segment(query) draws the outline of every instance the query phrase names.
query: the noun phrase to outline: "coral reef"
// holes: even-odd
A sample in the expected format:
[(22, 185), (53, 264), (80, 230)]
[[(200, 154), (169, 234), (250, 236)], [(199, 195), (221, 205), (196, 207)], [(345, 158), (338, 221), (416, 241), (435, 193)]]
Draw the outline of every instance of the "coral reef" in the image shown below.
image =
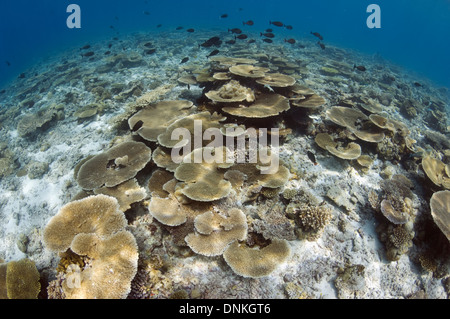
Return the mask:
[(98, 298), (102, 299), (117, 298), (126, 298), (130, 290), (131, 282), (137, 272), (138, 248), (134, 236), (129, 232), (125, 230), (127, 223), (124, 215), (119, 209), (119, 204), (115, 198), (104, 195), (95, 195), (65, 205), (58, 214), (51, 219), (44, 231), (44, 240), (47, 247), (56, 252), (65, 252), (69, 250), (79, 256), (87, 256), (83, 269), (79, 268), (79, 263), (71, 264), (65, 268), (64, 275), (60, 281), (63, 292), (63, 297), (69, 299), (84, 299)]
[(27, 258), (0, 264), (0, 299), (37, 299), (41, 288), (40, 279), (40, 275), (34, 262)]
[(284, 240), (274, 240), (267, 246), (260, 249), (248, 247), (244, 245), (241, 245), (235, 240), (225, 251), (223, 256), (228, 265), (232, 268), (234, 272), (243, 277), (257, 278), (267, 276), (271, 273), (290, 256), (291, 251), (288, 242)]
[[(297, 46), (266, 42), (223, 44), (220, 57), (211, 55), (201, 46), (192, 45), (193, 39), (166, 32), (163, 38), (140, 34), (109, 41), (111, 45), (103, 58), (98, 54), (103, 44), (95, 44), (94, 57), (79, 59), (79, 49), (58, 64), (32, 70), (38, 76), (20, 80), (4, 95), (6, 108), (0, 107), (0, 177), (0, 216), (3, 222), (0, 246), (10, 260), (22, 253), (31, 259), (48, 282), (47, 298), (366, 298), (448, 297), (448, 220), (447, 189), (450, 167), (445, 94), (431, 85), (415, 87), (408, 77), (389, 64), (367, 61), (367, 72), (358, 72), (351, 67), (362, 57), (331, 45), (325, 50), (306, 40)], [(6, 275), (4, 264), (0, 268), (0, 282)], [(187, 63), (179, 63), (183, 57), (191, 57)], [(198, 35), (213, 36), (214, 30)], [(259, 150), (255, 159), (250, 151)], [(6, 297), (3, 285), (0, 294)]]
[(92, 190), (103, 186), (110, 187), (116, 186), (136, 176), (137, 173), (144, 168), (151, 158), (151, 149), (141, 142), (128, 141), (120, 144), (113, 147), (107, 151), (90, 158), (83, 162), (78, 171), (76, 177), (78, 183), (83, 189)]
[(433, 194), (430, 200), (431, 216), (432, 214), (433, 219), (439, 228), (450, 241), (450, 191), (441, 191)]

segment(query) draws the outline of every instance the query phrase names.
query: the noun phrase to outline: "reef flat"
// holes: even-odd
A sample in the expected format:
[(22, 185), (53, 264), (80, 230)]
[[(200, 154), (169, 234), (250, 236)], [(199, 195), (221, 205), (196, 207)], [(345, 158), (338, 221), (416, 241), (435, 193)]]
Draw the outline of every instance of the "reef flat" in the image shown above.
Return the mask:
[[(37, 64), (1, 92), (0, 99), (0, 238), (0, 256), (6, 264), (26, 258), (34, 262), (41, 279), (40, 298), (396, 298), (449, 298), (449, 202), (450, 172), (449, 91), (380, 58), (328, 45), (324, 49), (309, 39), (261, 41), (255, 33), (256, 41), (234, 39), (234, 35), (219, 30), (194, 32), (183, 35), (171, 32), (153, 34), (139, 33), (101, 41), (68, 51)], [(279, 169), (273, 174), (262, 175), (263, 164), (176, 163), (170, 155), (175, 143), (172, 133), (181, 127), (194, 135), (194, 121), (200, 121), (205, 129), (217, 129), (226, 138), (237, 139), (225, 129), (241, 127), (245, 133), (277, 128)], [(190, 156), (212, 147), (207, 143), (191, 147)], [(105, 276), (107, 266), (118, 276)], [(80, 280), (75, 288), (69, 284), (75, 277)], [(94, 281), (96, 289), (85, 288)]]

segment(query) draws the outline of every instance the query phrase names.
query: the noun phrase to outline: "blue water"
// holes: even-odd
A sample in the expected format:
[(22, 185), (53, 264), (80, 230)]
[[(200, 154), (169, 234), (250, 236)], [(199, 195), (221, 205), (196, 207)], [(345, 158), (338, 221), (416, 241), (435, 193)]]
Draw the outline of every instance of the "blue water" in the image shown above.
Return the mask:
[[(127, 0), (65, 0), (2, 0), (0, 14), (0, 88), (6, 85), (29, 67), (55, 54), (90, 42), (136, 31), (147, 31), (152, 32), (174, 30), (178, 26), (191, 27), (199, 29), (242, 27), (242, 21), (252, 19), (255, 23), (252, 30), (259, 31), (268, 28), (270, 20), (278, 20), (293, 26), (293, 30), (282, 30), (287, 34), (297, 38), (310, 37), (309, 31), (319, 31), (325, 38), (325, 43), (362, 52), (369, 55), (378, 54), (390, 61), (429, 79), (437, 85), (450, 87), (450, 0), (331, 0), (325, 1), (279, 0), (264, 1), (258, 0), (240, 1), (236, 0), (218, 1), (196, 0), (184, 1)], [(81, 29), (68, 29), (65, 21), (69, 15), (65, 10), (70, 3), (77, 4), (81, 7)], [(365, 12), (370, 3), (378, 4), (381, 9), (381, 29), (369, 29), (366, 24), (366, 20), (370, 13)], [(228, 14), (228, 18), (219, 18), (224, 13)], [(157, 24), (162, 24), (162, 28), (156, 29)]]

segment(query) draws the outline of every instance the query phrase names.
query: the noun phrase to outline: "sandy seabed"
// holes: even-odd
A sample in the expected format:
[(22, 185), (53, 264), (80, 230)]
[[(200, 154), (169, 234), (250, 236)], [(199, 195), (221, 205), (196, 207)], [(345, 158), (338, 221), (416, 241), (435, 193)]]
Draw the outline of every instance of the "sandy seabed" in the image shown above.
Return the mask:
[[(450, 145), (447, 119), (449, 106), (448, 89), (435, 87), (431, 82), (375, 56), (369, 56), (327, 45), (324, 51), (312, 39), (299, 39), (292, 45), (280, 39), (270, 43), (263, 42), (258, 39), (252, 44), (238, 40), (235, 45), (221, 44), (219, 55), (233, 57), (254, 57), (272, 65), (276, 58), (282, 57), (298, 83), (308, 86), (327, 100), (320, 110), (309, 117), (307, 125), (297, 129), (283, 139), (279, 156), (286, 164), (293, 176), (283, 188), (298, 190), (300, 200), (311, 197), (332, 207), (332, 218), (318, 239), (312, 240), (292, 238), (292, 229), (269, 218), (274, 206), (282, 213), (290, 203), (281, 192), (272, 199), (262, 195), (249, 202), (233, 202), (235, 194), (219, 201), (217, 207), (224, 210), (237, 205), (249, 219), (263, 221), (249, 226), (252, 230), (268, 237), (277, 235), (288, 240), (292, 255), (268, 276), (261, 278), (244, 278), (234, 273), (220, 256), (214, 257), (201, 256), (174, 246), (170, 232), (147, 213), (144, 205), (134, 206), (129, 213), (129, 230), (135, 235), (139, 248), (165, 260), (163, 269), (149, 269), (140, 264), (129, 298), (166, 298), (182, 290), (191, 298), (420, 298), (447, 299), (450, 290), (448, 241), (440, 239), (439, 248), (431, 247), (426, 237), (432, 229), (439, 234), (430, 217), (429, 200), (432, 192), (440, 189), (430, 182), (420, 166), (421, 154), (400, 154), (399, 158), (378, 154), (373, 146), (367, 152), (374, 160), (370, 168), (363, 168), (351, 161), (338, 158), (317, 146), (313, 135), (330, 124), (325, 115), (326, 110), (345, 101), (373, 101), (382, 107), (385, 115), (406, 125), (416, 146), (424, 150), (432, 149), (448, 163)], [(145, 93), (154, 92), (155, 101), (185, 99), (196, 103), (203, 93), (199, 85), (186, 85), (177, 81), (180, 76), (193, 70), (209, 67), (208, 54), (217, 47), (204, 48), (197, 45), (217, 34), (225, 41), (232, 38), (230, 34), (217, 31), (188, 34), (170, 33), (151, 35), (141, 33), (95, 43), (87, 51), (77, 48), (39, 63), (24, 74), (25, 78), (16, 80), (0, 94), (1, 177), (0, 192), (0, 255), (6, 262), (27, 257), (34, 261), (45, 282), (55, 280), (59, 256), (48, 250), (42, 241), (42, 232), (49, 220), (81, 190), (74, 177), (74, 168), (82, 159), (108, 149), (113, 138), (132, 134), (128, 128), (115, 125), (115, 118), (129, 111), (129, 106)], [(414, 183), (412, 209), (414, 216), (414, 237), (408, 250), (393, 260), (389, 260), (385, 243), (379, 230), (386, 222), (380, 212), (373, 208), (368, 198), (370, 191), (381, 192), (380, 182), (396, 174), (404, 175)], [(49, 107), (55, 110), (50, 121), (23, 136), (18, 129), (18, 121), (27, 114), (35, 114)], [(94, 115), (83, 119), (76, 115), (80, 108), (93, 103), (101, 105)], [(130, 64), (108, 66), (108, 60), (119, 55), (132, 56)], [(431, 250), (437, 268), (431, 270), (423, 265), (421, 256), (429, 255)], [(443, 110), (440, 119), (430, 117), (430, 110)], [(366, 66), (364, 73), (353, 69), (354, 64)], [(311, 161), (308, 151), (315, 154), (317, 165)], [(95, 54), (91, 57), (81, 55), (88, 51)], [(184, 57), (190, 57), (188, 62), (179, 64)]]

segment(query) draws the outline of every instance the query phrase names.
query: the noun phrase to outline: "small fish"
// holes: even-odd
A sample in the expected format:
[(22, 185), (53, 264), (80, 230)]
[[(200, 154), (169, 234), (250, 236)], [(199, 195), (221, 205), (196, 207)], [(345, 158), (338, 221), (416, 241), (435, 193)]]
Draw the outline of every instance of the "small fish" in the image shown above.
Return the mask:
[(185, 62), (189, 61), (189, 57), (186, 57), (182, 59), (180, 63), (180, 64), (187, 63)]
[(317, 45), (318, 43), (322, 50), (324, 50), (326, 48), (324, 44), (319, 41), (318, 40)]
[(263, 41), (267, 43), (273, 43), (273, 40), (268, 38), (264, 38)]
[(142, 120), (138, 120), (140, 121), (137, 121), (135, 125), (131, 128), (131, 131), (134, 132), (138, 131), (143, 125), (144, 124)]
[(249, 44), (254, 43), (257, 41), (254, 39), (250, 39), (248, 42)]
[(315, 157), (314, 153), (310, 152), (312, 151), (307, 151), (307, 155), (308, 157), (314, 165), (318, 165), (318, 164)]
[(192, 32), (196, 31), (192, 28), (185, 30), (190, 33), (194, 33)]
[(226, 41), (227, 44), (234, 44), (237, 42), (233, 39), (231, 40)]
[(221, 18), (227, 18), (228, 16), (228, 14), (223, 14), (222, 13)]
[(278, 27), (283, 27), (284, 25), (282, 22), (278, 21), (273, 21), (275, 22), (269, 21), (269, 25), (270, 24), (274, 25)]
[(269, 28), (264, 31), (266, 32), (273, 32), (273, 29)]
[(146, 50), (145, 53), (146, 55), (150, 55), (156, 52), (156, 49), (153, 48), (153, 49)]
[(110, 55), (111, 53), (111, 51), (107, 51), (103, 54), (106, 55)]
[(245, 22), (244, 20), (243, 25), (247, 25), (250, 26), (254, 25), (254, 22), (252, 20), (249, 20)]
[(109, 50), (112, 46), (112, 43), (111, 42), (108, 46)]
[(216, 49), (217, 50), (213, 50), (207, 57), (210, 57), (218, 54), (220, 51)]
[(85, 50), (91, 48), (91, 45), (86, 45), (81, 48), (79, 49), (81, 50)]
[(6, 63), (8, 67), (12, 65), (11, 64), (9, 61), (5, 61), (5, 63)]
[(363, 66), (362, 65), (358, 66), (354, 65), (353, 69), (358, 69), (358, 70), (363, 72), (366, 71), (366, 68)]
[(284, 39), (284, 42), (287, 42), (291, 44), (295, 44), (296, 42), (296, 40), (292, 38), (288, 39)]
[(242, 30), (238, 28), (234, 28), (232, 29), (228, 29), (228, 32), (231, 32), (233, 34), (241, 34), (242, 32)]
[(265, 33), (260, 33), (260, 36), (264, 36), (268, 38), (273, 38), (276, 36), (272, 33), (269, 32)]
[(83, 57), (92, 57), (95, 53), (91, 51), (88, 52), (80, 55)]
[(235, 40), (237, 38), (242, 40), (247, 39), (247, 35), (243, 34), (239, 34), (241, 35), (235, 36)]
[(413, 86), (419, 87), (423, 86), (419, 83), (417, 82), (412, 83), (415, 85)]
[(148, 48), (149, 48), (153, 46), (154, 45), (150, 42), (148, 42), (143, 45)]
[(274, 92), (274, 90), (270, 85), (266, 84), (263, 86), (269, 90), (269, 91)]
[(146, 15), (150, 15), (150, 13), (151, 12), (147, 11), (142, 12)]
[(323, 41), (323, 37), (317, 32), (314, 32), (313, 34), (312, 30), (310, 33), (315, 36), (317, 37), (322, 41)]
[(285, 25), (286, 29), (291, 30), (294, 28), (290, 25)]
[(162, 24), (159, 24), (155, 27), (158, 28), (162, 27)]
[(209, 39), (200, 45), (200, 46), (208, 48), (214, 45), (218, 47), (222, 44), (222, 42), (218, 36), (216, 36)]
[(110, 25), (109, 27), (110, 29), (114, 29), (116, 28), (112, 25)]
[(17, 77), (21, 79), (25, 78), (25, 73), (21, 73), (21, 74)]
[(178, 30), (182, 30), (184, 28), (181, 26), (179, 26), (175, 29)]

